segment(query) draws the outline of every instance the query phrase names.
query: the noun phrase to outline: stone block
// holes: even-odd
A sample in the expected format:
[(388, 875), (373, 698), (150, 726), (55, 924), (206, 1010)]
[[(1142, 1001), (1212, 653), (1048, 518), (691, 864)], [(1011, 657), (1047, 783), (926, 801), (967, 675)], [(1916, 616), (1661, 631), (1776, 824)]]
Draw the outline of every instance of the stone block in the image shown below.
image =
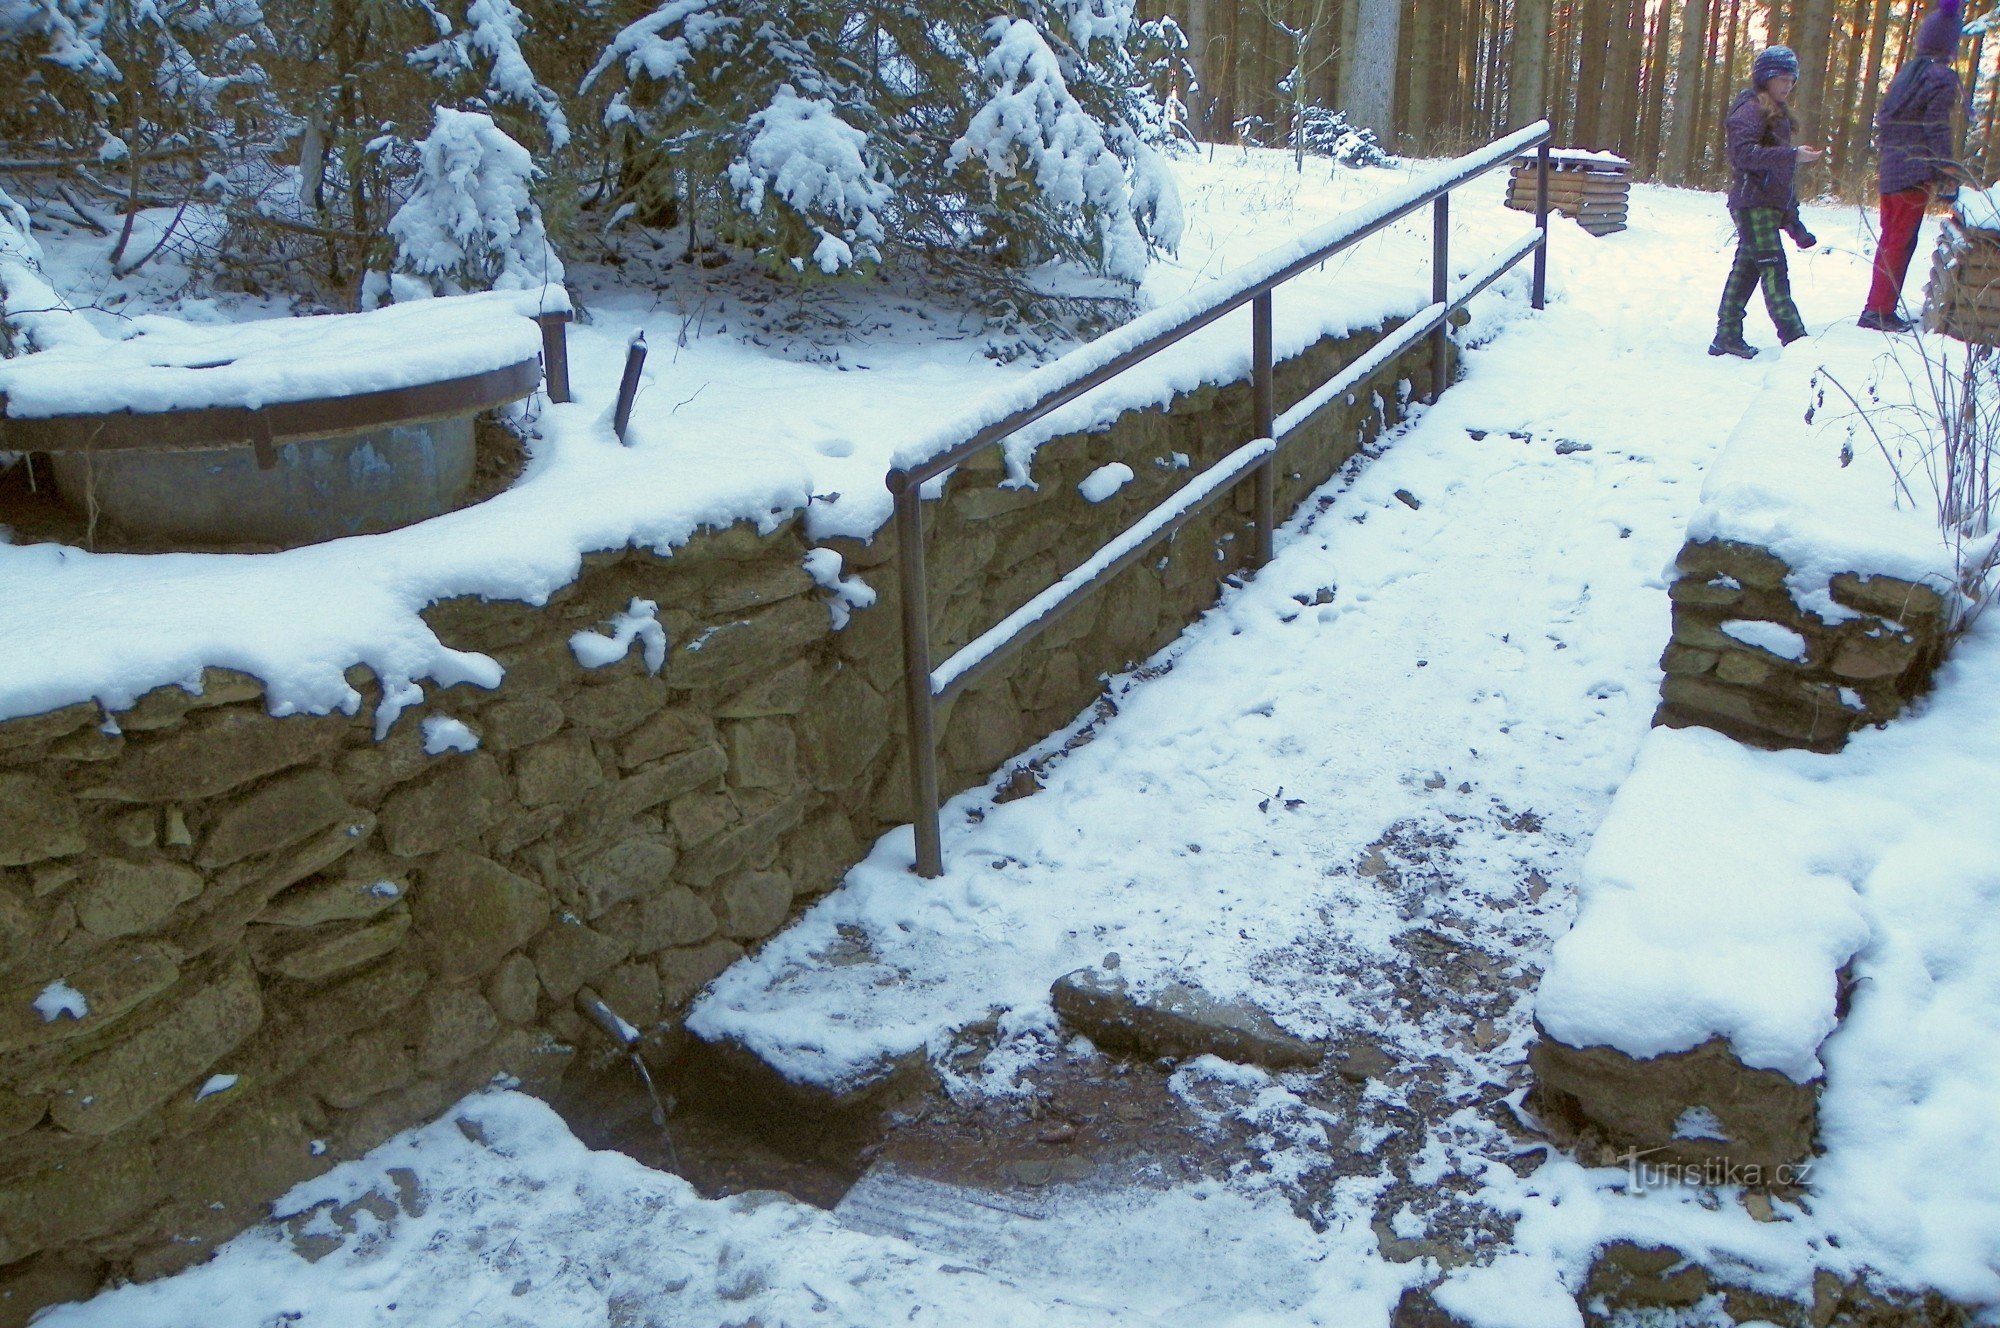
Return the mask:
[(497, 752), (507, 752), (539, 742), (556, 734), (565, 722), (564, 709), (554, 700), (544, 697), (528, 697), (495, 704), (483, 714), (480, 732), (483, 745)]
[[(1611, 1047), (1575, 1048), (1544, 1035), (1531, 1049), (1529, 1063), (1536, 1084), (1529, 1102), (1544, 1121), (1577, 1137), (1588, 1132), (1615, 1147), (1639, 1150), (1650, 1164), (1704, 1167), (1713, 1162), (1736, 1167), (1740, 1183), (1763, 1189), (1782, 1183), (1789, 1167), (1810, 1156), (1816, 1123), (1817, 1085), (1796, 1083), (1778, 1071), (1748, 1067), (1735, 1058), (1726, 1040), (1717, 1038), (1690, 1051), (1637, 1060)], [(1723, 1138), (1686, 1138), (1680, 1125), (1690, 1111), (1711, 1114)]]
[(676, 710), (660, 710), (621, 740), (618, 746), (618, 765), (628, 770), (713, 741), (713, 726), (706, 716), (694, 711)]
[(1818, 750), (1836, 750), (1854, 726), (1854, 714), (1837, 704), (1819, 706), (1726, 685), (1703, 678), (1668, 676), (1662, 684), (1663, 720), (1706, 725), (1743, 740), (1769, 746), (1803, 746)]
[(1885, 576), (1862, 576), (1849, 571), (1833, 576), (1830, 586), (1830, 596), (1838, 602), (1863, 612), (1903, 623), (1941, 625), (1946, 617), (1946, 601), (1935, 588)]
[(755, 864), (761, 854), (802, 821), (806, 804), (802, 794), (787, 796), (744, 794), (739, 803), (745, 819), (729, 829), (685, 850), (676, 872), (684, 882), (699, 888), (736, 869)]
[(534, 1022), (538, 1006), (540, 984), (532, 961), (524, 954), (511, 954), (496, 968), (484, 986), (485, 998), (500, 1017), (515, 1025), (526, 1025)]
[(178, 905), (195, 898), (203, 891), (204, 879), (201, 873), (179, 863), (162, 860), (130, 861), (114, 858), (99, 858), (88, 864), (82, 883), (71, 896), (80, 925), (97, 937), (113, 938), (148, 930), (165, 921)]
[(797, 723), (796, 739), (808, 778), (815, 789), (831, 792), (848, 789), (868, 778), (875, 760), (898, 730), (888, 701), (867, 680), (859, 668), (845, 667), (835, 670), (824, 682)]
[(728, 757), (719, 745), (707, 744), (663, 758), (633, 771), (593, 796), (590, 806), (595, 817), (611, 823), (619, 823), (709, 785), (724, 775), (728, 768)]
[(334, 866), (348, 855), (367, 844), (377, 826), (374, 814), (349, 808), (349, 815), (299, 844), (280, 853), (234, 864), (212, 879), (224, 890), (233, 890), (254, 885), (266, 897)]
[(342, 743), (351, 724), (345, 716), (273, 718), (252, 712), (232, 710), (200, 718), (183, 727), (133, 744), (104, 781), (84, 791), (85, 797), (126, 802), (158, 802), (215, 797), (295, 766), (318, 760)]
[(1669, 644), (1660, 662), (1664, 673), (1688, 676), (1697, 676), (1708, 672), (1716, 666), (1722, 656), (1716, 651), (1699, 649), (1679, 644)]
[(487, 599), (475, 596), (461, 596), (436, 602), (423, 610), (423, 617), (437, 635), (457, 648), (490, 653), (528, 640), (541, 630), (546, 621), (545, 611), (523, 602)]
[(1916, 660), (1919, 647), (1911, 635), (1878, 628), (1872, 631), (1847, 636), (1838, 646), (1831, 663), (1831, 671), (1842, 679), (1869, 681), (1900, 677)]
[(1678, 558), (1678, 565), (1685, 578), (1707, 581), (1726, 576), (1745, 586), (1765, 590), (1781, 590), (1790, 568), (1769, 551), (1754, 546), (1728, 541), (1695, 541), (1684, 546)]
[(544, 990), (557, 1002), (567, 1002), (586, 981), (625, 958), (631, 951), (631, 944), (622, 938), (602, 933), (580, 923), (559, 921), (541, 934), (529, 950)]
[(450, 757), (420, 781), (394, 790), (383, 806), (380, 819), (386, 848), (399, 857), (418, 857), (470, 841), (506, 812), (507, 784), (494, 757), (480, 750), (466, 755)]
[(1737, 605), (1745, 598), (1742, 585), (1732, 585), (1721, 579), (1681, 578), (1669, 585), (1669, 597), (1675, 604), (1688, 604), (1714, 608), (1729, 608)]
[(0, 867), (30, 864), (82, 852), (87, 845), (76, 804), (49, 781), (31, 774), (0, 771)]
[(615, 738), (628, 732), (662, 709), (668, 699), (666, 686), (659, 678), (648, 676), (626, 676), (602, 686), (586, 688), (564, 699), (563, 707), (570, 719), (583, 729), (600, 738)]
[(720, 719), (747, 719), (795, 715), (803, 708), (811, 689), (814, 673), (811, 662), (799, 660), (754, 683), (716, 707), (714, 714)]
[(1189, 1058), (1204, 1055), (1277, 1069), (1313, 1066), (1321, 1060), (1322, 1049), (1279, 1028), (1267, 1013), (1245, 1004), (1220, 1000), (1190, 983), (1170, 980), (1154, 990), (1135, 990), (1116, 970), (1079, 969), (1057, 980), (1050, 991), (1055, 1010), (1064, 1021), (1107, 1049), (1128, 1049), (1150, 1057)]
[(261, 699), (263, 692), (263, 683), (253, 676), (232, 669), (210, 667), (202, 670), (199, 691), (189, 691), (176, 684), (153, 689), (140, 697), (134, 705), (112, 717), (121, 730), (130, 733), (146, 732), (178, 724), (190, 712), (230, 704), (243, 704)]
[(437, 768), (441, 760), (452, 761), (451, 757), (434, 757), (425, 751), (419, 723), (400, 723), (384, 740), (342, 752), (334, 765), (348, 798), (363, 805), (376, 805), (396, 786), (407, 783)]
[(424, 956), (434, 972), (447, 979), (470, 977), (490, 972), (508, 952), (523, 946), (548, 923), (550, 906), (547, 890), (485, 858), (450, 850), (423, 865), (413, 902), (416, 927)]
[(292, 773), (274, 780), (223, 809), (204, 838), (194, 861), (208, 870), (223, 867), (248, 857), (283, 849), (339, 821), (350, 821), (360, 813), (347, 805), (338, 782), (326, 771), (314, 769)]
[(126, 745), (124, 735), (92, 725), (49, 743), (44, 759), (61, 761), (90, 763), (110, 760), (122, 754)]
[(775, 933), (783, 924), (789, 912), (793, 893), (790, 880), (781, 873), (757, 871), (741, 873), (724, 881), (717, 889), (720, 926), (725, 936), (742, 941), (761, 939)]
[(403, 1032), (391, 1026), (364, 1030), (320, 1058), (308, 1076), (308, 1086), (332, 1108), (344, 1110), (357, 1107), (373, 1098), (409, 1083), (417, 1074), (416, 1059), (405, 1044)]
[(185, 984), (162, 1014), (61, 1072), (59, 1080), (46, 1085), (52, 1093), (51, 1118), (57, 1126), (77, 1134), (105, 1135), (129, 1125), (189, 1085), (254, 1033), (263, 1020), (263, 1005), (257, 982), (248, 965), (238, 962), (199, 984)]
[(328, 1048), (369, 1027), (406, 1024), (408, 1016), (398, 1013), (423, 991), (429, 978), (421, 966), (403, 952), (394, 955), (345, 977), (318, 987), (279, 987), (269, 993), (265, 1023), (258, 1033), (217, 1067), (262, 1083), (278, 1083), (316, 1061)]
[(62, 737), (87, 725), (102, 722), (102, 713), (95, 702), (81, 702), (66, 707), (36, 715), (0, 721), (0, 751), (9, 751), (45, 743)]
[(301, 983), (317, 983), (364, 966), (396, 950), (404, 941), (413, 921), (408, 907), (398, 904), (381, 915), (356, 922), (331, 922), (315, 928), (257, 927), (251, 933), (252, 950), (261, 971)]
[(354, 861), (337, 877), (310, 881), (279, 893), (256, 918), (260, 924), (280, 927), (307, 928), (335, 922), (361, 920), (375, 916), (402, 901), (408, 892), (409, 864), (371, 852)]
[(0, 1055), (49, 1046), (104, 1030), (173, 985), (181, 975), (177, 951), (159, 942), (138, 942), (99, 953), (63, 980), (84, 997), (89, 1010), (81, 1020), (64, 1015), (47, 1021), (32, 1004), (48, 984), (39, 982), (15, 989), (0, 997)]
[(867, 852), (862, 836), (857, 834), (847, 816), (838, 811), (829, 810), (809, 819), (795, 832), (787, 837), (783, 858), (783, 868), (793, 884), (795, 897), (820, 895), (835, 886)]
[(657, 965), (660, 978), (663, 1008), (673, 1011), (683, 1011), (697, 993), (744, 953), (742, 946), (728, 940), (716, 939), (696, 946), (673, 950), (660, 956)]
[(437, 986), (426, 992), (417, 1010), (417, 1063), (427, 1073), (438, 1073), (466, 1058), (500, 1033), (502, 1026), (499, 1015), (477, 989), (462, 985)]
[(596, 980), (598, 995), (616, 1013), (635, 1028), (645, 1030), (657, 1024), (661, 1016), (661, 983), (655, 962), (650, 961), (622, 963), (600, 975)]
[(667, 884), (657, 891), (620, 907), (600, 920), (600, 930), (629, 944), (633, 953), (648, 954), (668, 948), (698, 943), (715, 935), (719, 924), (709, 904), (685, 886)]
[(574, 897), (577, 907), (586, 919), (594, 919), (630, 898), (667, 889), (678, 857), (671, 842), (658, 836), (634, 836), (577, 863), (567, 874), (563, 893)]
[(787, 599), (811, 593), (815, 584), (799, 562), (770, 560), (752, 563), (729, 569), (713, 579), (702, 597), (702, 612), (712, 618), (768, 607)]
[(515, 784), (517, 796), (522, 805), (530, 808), (568, 802), (604, 782), (604, 771), (588, 738), (580, 734), (561, 736), (523, 750), (515, 757)]
[(1777, 670), (1771, 661), (1760, 654), (1746, 650), (1733, 650), (1720, 655), (1714, 672), (1719, 681), (1736, 686), (1755, 687), (1766, 683)]
[(740, 818), (734, 799), (724, 791), (690, 793), (676, 799), (668, 807), (667, 818), (684, 846), (698, 846), (713, 838)]
[(0, 1184), (0, 1264), (14, 1263), (47, 1248), (75, 1245), (110, 1231), (162, 1196), (167, 1186), (157, 1170), (151, 1149), (140, 1142), (99, 1148), (42, 1171)]
[(798, 771), (797, 746), (791, 725), (779, 719), (759, 719), (730, 723), (723, 729), (729, 763), (728, 780), (735, 787), (780, 790), (788, 789), (795, 783)]
[(813, 599), (801, 597), (695, 633), (673, 652), (664, 675), (670, 687), (683, 689), (738, 688), (796, 659), (826, 639), (832, 630), (826, 608)]

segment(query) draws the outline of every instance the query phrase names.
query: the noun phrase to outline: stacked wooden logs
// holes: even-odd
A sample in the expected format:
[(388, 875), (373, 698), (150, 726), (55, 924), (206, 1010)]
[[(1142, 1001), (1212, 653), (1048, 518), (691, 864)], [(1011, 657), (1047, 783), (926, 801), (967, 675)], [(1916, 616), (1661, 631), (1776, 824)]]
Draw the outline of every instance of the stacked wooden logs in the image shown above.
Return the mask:
[[(1557, 148), (1549, 153), (1548, 205), (1550, 210), (1575, 219), (1584, 230), (1597, 237), (1626, 229), (1629, 213), (1630, 163), (1611, 154)], [(1538, 161), (1536, 154), (1528, 152), (1514, 161), (1506, 206), (1531, 213), (1536, 209)]]

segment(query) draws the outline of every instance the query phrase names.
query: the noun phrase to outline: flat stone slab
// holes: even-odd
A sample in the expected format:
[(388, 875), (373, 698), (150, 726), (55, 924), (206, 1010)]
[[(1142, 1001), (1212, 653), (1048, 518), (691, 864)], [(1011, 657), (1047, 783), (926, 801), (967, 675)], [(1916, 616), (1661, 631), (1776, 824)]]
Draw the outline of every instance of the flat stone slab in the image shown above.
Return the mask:
[(1314, 1066), (1322, 1059), (1323, 1048), (1284, 1032), (1265, 1012), (1245, 1003), (1224, 1001), (1191, 984), (1175, 980), (1149, 991), (1137, 990), (1114, 970), (1082, 968), (1057, 979), (1050, 991), (1055, 1010), (1062, 1019), (1103, 1048), (1135, 1051), (1150, 1056), (1183, 1059), (1207, 1055), (1275, 1070)]

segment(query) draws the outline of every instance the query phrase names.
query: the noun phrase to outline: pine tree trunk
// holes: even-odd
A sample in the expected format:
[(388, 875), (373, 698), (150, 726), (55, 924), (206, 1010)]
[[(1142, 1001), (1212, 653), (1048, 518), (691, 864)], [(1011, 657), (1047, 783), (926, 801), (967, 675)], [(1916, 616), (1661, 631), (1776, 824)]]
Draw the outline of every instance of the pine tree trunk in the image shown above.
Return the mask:
[(1576, 133), (1572, 140), (1574, 146), (1595, 149), (1602, 145), (1598, 137), (1599, 113), (1605, 90), (1607, 45), (1606, 18), (1609, 0), (1584, 0), (1578, 24), (1580, 39), (1575, 100), (1577, 108)]
[(1435, 22), (1421, 20), (1407, 26), (1404, 39), (1409, 52), (1403, 64), (1407, 74), (1407, 93), (1400, 118), (1414, 151), (1427, 154), (1436, 140), (1432, 95), (1434, 83), (1434, 64), (1443, 45), (1443, 36)]
[(1644, 67), (1644, 85), (1635, 170), (1649, 179), (1657, 173), (1660, 159), (1670, 60), (1671, 6), (1662, 2), (1653, 14)]
[(1691, 179), (1696, 141), (1696, 129), (1700, 118), (1702, 74), (1708, 60), (1707, 34), (1709, 30), (1710, 0), (1689, 0), (1683, 9), (1679, 53), (1673, 78), (1672, 125), (1665, 156), (1664, 175), (1669, 182), (1683, 184)]
[(1802, 91), (1799, 110), (1802, 124), (1798, 139), (1801, 143), (1813, 143), (1823, 146), (1830, 140), (1833, 106), (1829, 99), (1828, 76), (1830, 39), (1833, 22), (1833, 0), (1806, 0), (1796, 9), (1800, 16), (1795, 49), (1800, 62)]
[(1344, 79), (1346, 108), (1351, 122), (1374, 131), (1382, 141), (1389, 141), (1394, 130), (1394, 97), (1402, 11), (1402, 0), (1357, 0), (1354, 38), (1348, 49)]

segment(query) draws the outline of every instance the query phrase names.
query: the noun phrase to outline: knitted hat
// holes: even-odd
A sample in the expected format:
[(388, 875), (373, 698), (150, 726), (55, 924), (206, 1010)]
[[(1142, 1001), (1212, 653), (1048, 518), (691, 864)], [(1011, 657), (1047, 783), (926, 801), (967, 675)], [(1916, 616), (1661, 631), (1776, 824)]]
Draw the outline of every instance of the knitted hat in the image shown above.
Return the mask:
[(1960, 0), (1939, 0), (1937, 9), (1924, 20), (1916, 37), (1915, 48), (1918, 55), (1946, 59), (1955, 55), (1961, 32)]
[(1796, 80), (1800, 72), (1800, 66), (1797, 56), (1788, 46), (1776, 45), (1765, 49), (1757, 55), (1753, 64), (1752, 77), (1753, 85), (1760, 89), (1771, 79), (1781, 76), (1788, 76)]

